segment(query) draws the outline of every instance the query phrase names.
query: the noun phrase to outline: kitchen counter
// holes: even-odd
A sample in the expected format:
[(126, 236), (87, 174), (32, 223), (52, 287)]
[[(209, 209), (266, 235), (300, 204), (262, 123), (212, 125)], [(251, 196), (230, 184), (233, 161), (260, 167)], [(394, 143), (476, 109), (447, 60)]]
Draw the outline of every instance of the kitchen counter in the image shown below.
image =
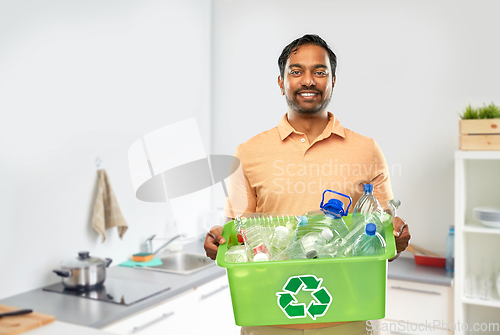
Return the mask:
[(409, 281), (445, 286), (453, 286), (453, 273), (447, 272), (445, 268), (440, 268), (417, 265), (414, 260), (413, 256), (409, 257), (410, 255), (403, 257), (401, 256), (392, 262), (389, 262), (388, 269), (388, 278), (391, 279)]
[[(70, 296), (62, 294), (44, 291), (41, 288), (0, 300), (0, 304), (23, 308), (29, 308), (42, 313), (56, 316), (56, 322), (31, 331), (32, 335), (59, 334), (94, 335), (110, 333), (91, 328), (101, 328), (122, 319), (145, 310), (153, 306), (173, 298), (182, 293), (225, 275), (225, 270), (215, 265), (188, 276), (148, 270), (114, 266), (107, 269), (107, 276), (117, 278), (162, 285), (169, 290), (128, 306)], [(448, 286), (453, 286), (453, 274), (448, 273), (442, 268), (425, 267), (416, 265), (413, 258), (401, 257), (388, 265), (388, 278)], [(184, 251), (193, 253), (204, 254), (202, 241), (184, 245)]]
[[(144, 310), (155, 305), (173, 298), (182, 293), (225, 275), (225, 269), (219, 267), (215, 265), (187, 276), (164, 272), (117, 266), (109, 267), (106, 272), (107, 277), (111, 277), (141, 282), (145, 282), (163, 286), (169, 290), (128, 306), (45, 291), (41, 288), (0, 300), (0, 304), (21, 308), (30, 308), (37, 312), (56, 316), (57, 321), (93, 328), (102, 328), (114, 322)], [(184, 251), (201, 254), (205, 254), (203, 247), (203, 242), (193, 242), (184, 246)]]
[(32, 335), (65, 335), (69, 334), (74, 335), (109, 335), (113, 333), (106, 332), (96, 329), (80, 326), (58, 321), (54, 322), (49, 324), (29, 331), (27, 334)]

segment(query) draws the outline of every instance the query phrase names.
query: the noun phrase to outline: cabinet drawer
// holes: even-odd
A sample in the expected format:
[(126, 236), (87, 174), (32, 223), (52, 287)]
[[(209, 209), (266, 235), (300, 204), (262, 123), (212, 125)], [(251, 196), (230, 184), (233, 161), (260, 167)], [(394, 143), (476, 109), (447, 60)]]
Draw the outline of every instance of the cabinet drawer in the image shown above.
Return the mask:
[(199, 302), (208, 299), (213, 296), (215, 297), (222, 295), (222, 293), (229, 290), (229, 286), (227, 276), (222, 276), (210, 282), (195, 288), (195, 299)]
[(189, 290), (183, 294), (165, 302), (115, 323), (102, 329), (105, 331), (117, 334), (137, 334), (141, 335), (154, 334), (160, 334), (165, 333), (165, 329), (172, 329), (179, 328), (179, 323), (184, 322), (184, 315), (186, 310), (195, 304), (194, 290)]
[(449, 324), (453, 322), (453, 291), (451, 287), (396, 280), (388, 280), (387, 285), (387, 302), (386, 319), (388, 319), (418, 324), (423, 323), (431, 324), (436, 320)]

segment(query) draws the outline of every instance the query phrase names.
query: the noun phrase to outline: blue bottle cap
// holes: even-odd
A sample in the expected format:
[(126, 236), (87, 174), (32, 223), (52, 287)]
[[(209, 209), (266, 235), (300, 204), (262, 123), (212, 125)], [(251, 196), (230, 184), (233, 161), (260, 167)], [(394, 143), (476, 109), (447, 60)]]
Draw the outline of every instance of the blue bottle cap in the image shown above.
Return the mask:
[(373, 184), (364, 184), (363, 187), (363, 191), (366, 192), (373, 192)]
[(324, 205), (323, 210), (327, 215), (330, 214), (330, 215), (336, 217), (334, 218), (338, 218), (344, 215), (344, 206), (343, 202), (337, 199), (331, 199)]
[(299, 227), (300, 226), (307, 226), (308, 224), (308, 219), (307, 217), (303, 215), (303, 216), (300, 217)]
[(376, 231), (376, 225), (373, 223), (368, 223), (365, 228), (365, 231), (367, 235), (371, 236), (375, 235)]

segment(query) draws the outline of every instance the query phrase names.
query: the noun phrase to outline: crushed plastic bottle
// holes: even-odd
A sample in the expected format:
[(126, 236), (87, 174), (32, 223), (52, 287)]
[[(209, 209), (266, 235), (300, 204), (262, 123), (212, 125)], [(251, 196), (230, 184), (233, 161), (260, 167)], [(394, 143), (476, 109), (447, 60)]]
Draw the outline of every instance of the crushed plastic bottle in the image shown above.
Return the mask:
[(353, 256), (362, 256), (381, 255), (385, 253), (385, 249), (386, 245), (385, 241), (381, 235), (376, 231), (377, 229), (376, 225), (372, 223), (368, 223), (365, 229), (365, 233), (358, 237), (354, 245)]
[(287, 248), (290, 243), (291, 239), (290, 233), (289, 229), (285, 226), (277, 226), (275, 231), (269, 243), (269, 247), (271, 256), (271, 260), (277, 259), (280, 254)]
[(247, 257), (246, 247), (243, 245), (237, 245), (230, 247), (226, 252), (225, 256), (225, 260), (230, 263), (243, 263), (248, 261), (248, 255)]
[[(269, 245), (267, 238), (262, 229), (262, 227), (253, 220), (245, 220), (245, 218), (238, 218), (239, 224), (238, 228), (240, 233), (243, 238), (249, 261), (256, 261), (255, 257), (259, 254), (265, 254), (268, 261), (270, 258), (270, 252), (268, 247)], [(263, 260), (263, 256), (258, 256), (257, 259), (259, 260)]]
[(317, 258), (322, 249), (324, 245), (331, 241), (333, 237), (333, 234), (331, 230), (325, 227), (320, 233), (316, 232), (310, 232), (300, 239), (291, 244), (283, 253), (283, 256), (289, 259), (312, 259)]

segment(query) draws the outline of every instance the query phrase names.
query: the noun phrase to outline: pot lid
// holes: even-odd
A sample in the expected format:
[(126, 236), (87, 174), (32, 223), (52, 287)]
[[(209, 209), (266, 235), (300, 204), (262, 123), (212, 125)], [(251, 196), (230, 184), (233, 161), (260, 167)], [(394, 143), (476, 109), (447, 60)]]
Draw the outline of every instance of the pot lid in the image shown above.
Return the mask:
[(62, 267), (69, 268), (81, 268), (99, 265), (100, 264), (106, 265), (106, 261), (97, 257), (92, 257), (90, 256), (88, 251), (81, 251), (76, 258), (64, 261), (61, 264)]

